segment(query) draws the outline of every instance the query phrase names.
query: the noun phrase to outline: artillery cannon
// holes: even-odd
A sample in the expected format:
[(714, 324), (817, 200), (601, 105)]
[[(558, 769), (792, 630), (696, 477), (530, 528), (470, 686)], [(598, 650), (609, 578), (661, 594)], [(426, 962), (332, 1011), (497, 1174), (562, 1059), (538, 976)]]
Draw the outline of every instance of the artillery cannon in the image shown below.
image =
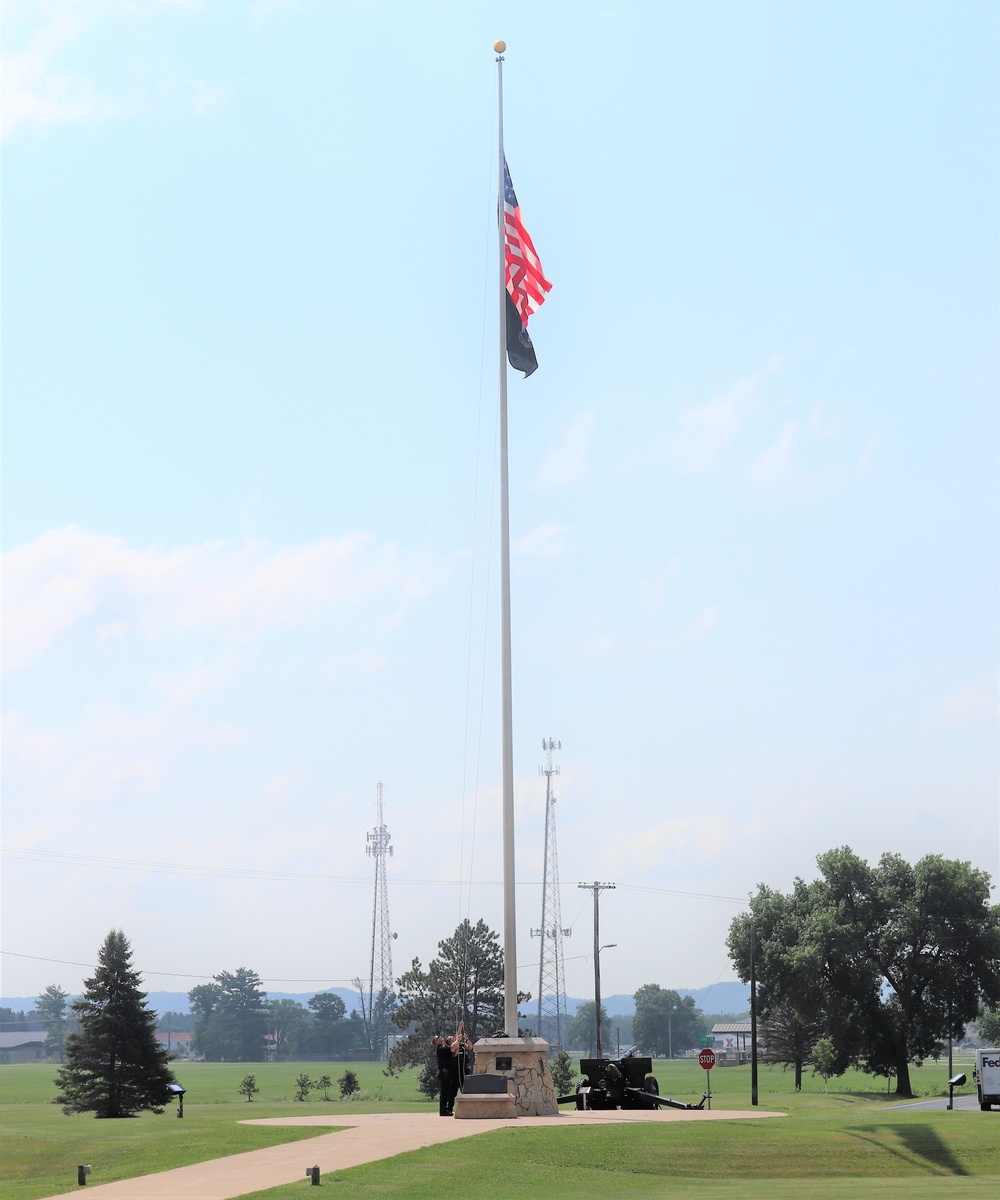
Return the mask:
[(706, 1096), (697, 1104), (683, 1103), (660, 1095), (657, 1079), (651, 1074), (652, 1058), (635, 1055), (631, 1052), (619, 1059), (581, 1059), (580, 1068), (582, 1077), (574, 1094), (558, 1098), (559, 1103), (574, 1103), (578, 1109), (657, 1109), (663, 1106), (687, 1110), (700, 1110), (704, 1108)]

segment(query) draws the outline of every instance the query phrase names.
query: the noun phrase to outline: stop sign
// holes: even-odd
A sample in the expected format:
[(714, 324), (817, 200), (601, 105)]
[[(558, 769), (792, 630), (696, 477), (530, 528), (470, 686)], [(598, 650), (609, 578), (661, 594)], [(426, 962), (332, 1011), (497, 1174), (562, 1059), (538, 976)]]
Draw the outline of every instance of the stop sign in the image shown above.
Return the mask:
[(711, 1069), (715, 1066), (716, 1058), (714, 1051), (710, 1049), (704, 1049), (700, 1052), (698, 1060), (701, 1067), (707, 1070)]

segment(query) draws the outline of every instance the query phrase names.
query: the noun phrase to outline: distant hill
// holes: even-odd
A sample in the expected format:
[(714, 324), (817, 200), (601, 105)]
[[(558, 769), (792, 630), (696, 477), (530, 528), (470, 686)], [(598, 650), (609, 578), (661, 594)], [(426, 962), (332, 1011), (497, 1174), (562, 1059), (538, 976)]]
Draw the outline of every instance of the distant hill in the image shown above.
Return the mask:
[[(678, 987), (674, 989), (681, 995), (693, 997), (698, 1008), (705, 1013), (724, 1013), (739, 1014), (749, 1012), (749, 985), (736, 982), (723, 982), (696, 989)], [(634, 1010), (634, 997), (629, 994), (616, 994), (602, 997), (602, 1004), (610, 1016), (631, 1014)], [(592, 998), (576, 999), (567, 997), (567, 1012), (574, 1014), (578, 1006)]]

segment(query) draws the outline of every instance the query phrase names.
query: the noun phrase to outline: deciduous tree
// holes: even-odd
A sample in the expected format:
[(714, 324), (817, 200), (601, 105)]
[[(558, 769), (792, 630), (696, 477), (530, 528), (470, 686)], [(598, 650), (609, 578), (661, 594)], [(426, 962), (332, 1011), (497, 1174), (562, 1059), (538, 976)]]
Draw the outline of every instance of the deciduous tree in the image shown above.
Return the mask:
[(161, 1112), (169, 1094), (166, 1088), (175, 1080), (168, 1066), (168, 1054), (155, 1037), (156, 1014), (146, 1006), (146, 994), (140, 989), (138, 973), (131, 967), (132, 948), (121, 930), (110, 931), (98, 955), (99, 964), (73, 1008), (80, 1022), (80, 1032), (68, 1035), (65, 1046), (65, 1063), (55, 1079), (60, 1092), (55, 1099), (67, 1113), (92, 1111), (101, 1118), (130, 1117), (141, 1111)]
[(663, 988), (656, 984), (647, 984), (639, 988), (634, 997), (635, 1009), (632, 1025), (634, 1041), (647, 1054), (668, 1057), (697, 1045), (698, 1039), (705, 1030), (704, 1020), (692, 996), (681, 997), (677, 991)]
[[(572, 1048), (585, 1050), (588, 1055), (594, 1055), (596, 1048), (595, 1005), (593, 1001), (585, 1001), (578, 1006), (573, 1018), (569, 1023), (566, 1034), (567, 1045)], [(612, 1020), (602, 1002), (601, 1011), (602, 1043), (607, 1041), (607, 1033), (611, 1028)]]
[(300, 1030), (296, 1045), (310, 1054), (321, 1055), (333, 1061), (350, 1050), (363, 1048), (366, 1044), (365, 1024), (354, 1010), (348, 1017), (343, 999), (337, 993), (319, 993), (307, 1000), (307, 1005), (314, 1015), (313, 1019)]
[(909, 1061), (929, 1056), (942, 1038), (959, 1035), (984, 1001), (995, 1004), (1000, 997), (1000, 906), (990, 905), (990, 877), (970, 864), (929, 854), (912, 867), (896, 854), (885, 854), (874, 868), (845, 846), (818, 857), (821, 878), (808, 885), (796, 879), (791, 895), (783, 896), (762, 885), (751, 901), (751, 913), (735, 919), (728, 935), (731, 956), (741, 979), (749, 979), (750, 947), (754, 944), (761, 1009), (765, 1016), (785, 1004), (805, 1023), (818, 1022), (845, 1061), (854, 1061), (873, 1073), (897, 1077), (897, 1094), (910, 1096)]
[(274, 1000), (266, 1000), (265, 1005), (267, 1024), (267, 1032), (275, 1059), (288, 1058), (290, 1050), (307, 1021), (309, 1015), (306, 1008), (298, 1002), (288, 998)]
[(46, 1032), (45, 1054), (58, 1056), (60, 1062), (63, 1061), (64, 1044), (68, 1029), (66, 1012), (69, 994), (57, 985), (48, 985), (36, 999), (32, 1019), (38, 1022)]
[(265, 1006), (266, 994), (262, 988), (262, 981), (255, 971), (242, 967), (233, 972), (224, 971), (214, 977), (214, 983), (197, 986), (189, 992), (189, 1002), (195, 1018), (193, 1045), (195, 1052), (212, 1061), (261, 1061), (266, 1057), (267, 1013)]
[(980, 1017), (978, 1021), (979, 1038), (981, 1046), (1000, 1047), (1000, 1011), (988, 1009)]

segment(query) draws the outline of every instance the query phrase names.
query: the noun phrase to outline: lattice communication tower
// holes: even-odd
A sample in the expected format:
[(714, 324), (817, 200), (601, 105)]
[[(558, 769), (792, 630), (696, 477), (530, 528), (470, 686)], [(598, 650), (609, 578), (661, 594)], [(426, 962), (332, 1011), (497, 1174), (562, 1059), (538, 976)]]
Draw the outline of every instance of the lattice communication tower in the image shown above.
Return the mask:
[(552, 787), (552, 776), (559, 774), (559, 767), (553, 764), (553, 751), (561, 749), (561, 742), (549, 738), (542, 740), (542, 747), (546, 754), (546, 764), (538, 769), (546, 778), (546, 812), (541, 927), (531, 930), (531, 936), (540, 938), (540, 955), (537, 1023), (539, 1036), (545, 1038), (553, 1047), (563, 1047), (567, 1026), (563, 939), (572, 935), (572, 929), (561, 927), (561, 916), (555, 812), (555, 797)]
[(391, 945), (394, 936), (390, 928), (386, 863), (388, 858), (393, 856), (390, 834), (384, 822), (384, 800), (383, 785), (381, 781), (376, 784), (377, 794), (376, 807), (377, 817), (375, 827), (366, 834), (366, 854), (374, 860), (374, 888), (368, 1010), (369, 1036), (371, 1047), (385, 1054), (387, 1038), (391, 1027), (387, 1017), (394, 1003), (392, 957)]

